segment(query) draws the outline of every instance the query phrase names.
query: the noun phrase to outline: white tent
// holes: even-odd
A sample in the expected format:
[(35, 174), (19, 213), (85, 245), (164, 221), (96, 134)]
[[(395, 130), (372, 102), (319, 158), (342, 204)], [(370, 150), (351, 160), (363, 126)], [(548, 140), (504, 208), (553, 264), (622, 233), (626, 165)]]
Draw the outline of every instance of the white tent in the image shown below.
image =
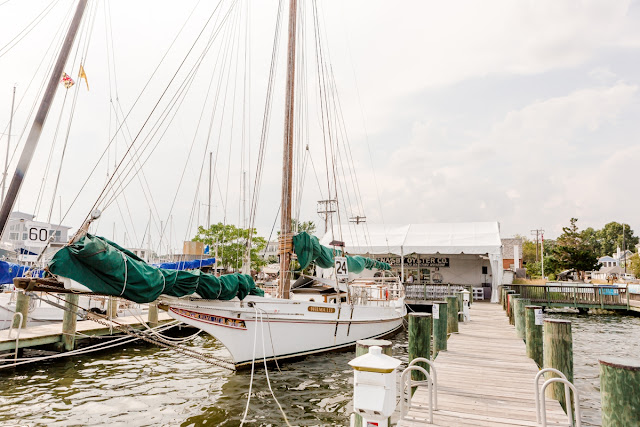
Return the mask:
[(492, 302), (498, 302), (498, 289), (502, 281), (502, 248), (498, 222), (472, 222), (470, 223), (440, 223), (397, 225), (361, 224), (343, 224), (328, 232), (320, 239), (320, 243), (327, 246), (334, 240), (344, 241), (346, 252), (352, 254), (368, 254), (372, 255), (391, 254), (402, 256), (413, 254), (467, 254), (488, 255), (492, 272)]

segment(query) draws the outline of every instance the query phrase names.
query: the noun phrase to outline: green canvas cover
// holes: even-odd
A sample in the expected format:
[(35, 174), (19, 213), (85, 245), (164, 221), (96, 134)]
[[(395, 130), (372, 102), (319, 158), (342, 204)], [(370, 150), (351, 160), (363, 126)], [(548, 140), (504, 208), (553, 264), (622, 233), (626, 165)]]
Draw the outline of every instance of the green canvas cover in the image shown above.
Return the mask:
[[(320, 268), (330, 268), (334, 267), (334, 251), (337, 256), (342, 256), (342, 250), (334, 250), (320, 245), (318, 238), (305, 232), (302, 232), (293, 237), (294, 252), (296, 253), (301, 270), (305, 269), (311, 262), (315, 262)], [(347, 266), (350, 273), (361, 273), (365, 268), (370, 270), (374, 268), (381, 270), (390, 270), (390, 265), (370, 258), (359, 256), (347, 256)]]
[(200, 270), (180, 271), (157, 268), (148, 264), (131, 252), (103, 237), (87, 234), (74, 244), (65, 247), (58, 251), (49, 263), (48, 268), (51, 273), (75, 280), (97, 293), (122, 297), (138, 303), (154, 302), (161, 294), (179, 297), (196, 293), (203, 298), (229, 300), (235, 297), (243, 299), (248, 295), (264, 296), (264, 292), (256, 287), (251, 276), (240, 274), (232, 274), (219, 277), (201, 272)]

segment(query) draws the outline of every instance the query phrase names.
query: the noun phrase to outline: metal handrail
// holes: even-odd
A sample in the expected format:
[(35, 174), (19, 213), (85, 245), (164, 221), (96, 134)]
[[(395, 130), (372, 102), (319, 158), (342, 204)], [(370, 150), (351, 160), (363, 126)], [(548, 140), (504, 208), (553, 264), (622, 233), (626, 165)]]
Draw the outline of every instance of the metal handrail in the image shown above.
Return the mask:
[[(561, 382), (565, 384), (565, 394), (567, 387), (570, 387), (573, 392), (574, 400), (575, 422), (575, 427), (581, 427), (581, 412), (579, 402), (579, 393), (574, 385), (566, 379), (562, 378), (551, 378), (543, 384), (541, 392), (544, 394), (546, 387), (555, 382)], [(547, 427), (546, 412), (546, 399), (541, 400), (542, 424), (543, 427)], [(570, 400), (566, 400), (568, 420), (571, 426), (574, 426), (573, 413), (570, 409), (571, 404)]]
[[(433, 394), (431, 377), (424, 367), (414, 365), (406, 368), (401, 375), (401, 385), (402, 389), (401, 392), (400, 407), (401, 419), (406, 419), (406, 412), (413, 407), (411, 401), (412, 400), (411, 389), (413, 386), (422, 385), (425, 381), (412, 381), (409, 375), (409, 381), (406, 385), (406, 375), (412, 371), (417, 371), (421, 372), (426, 376), (427, 380), (426, 380), (428, 386), (429, 400), (429, 414), (428, 423), (433, 423)], [(407, 387), (409, 390), (407, 397), (407, 407), (405, 411), (405, 396)]]
[(11, 325), (8, 334), (8, 338), (11, 338), (12, 333), (14, 329), (14, 320), (16, 316), (19, 316), (19, 321), (17, 329), (17, 333), (15, 343), (15, 349), (14, 362), (18, 361), (17, 360), (19, 347), (19, 339), (22, 326), (22, 325), (24, 318), (23, 314), (20, 312), (15, 312), (12, 317)]
[[(563, 382), (565, 386), (565, 401), (570, 405), (570, 389), (574, 390), (574, 398), (575, 402), (574, 406), (576, 412), (577, 426), (575, 427), (581, 427), (579, 400), (579, 395), (576, 388), (568, 380), (564, 373), (554, 368), (544, 368), (537, 373), (534, 379), (534, 392), (535, 398), (536, 420), (538, 424), (541, 424), (546, 427), (546, 401), (544, 398), (540, 399), (540, 394), (544, 395), (544, 391), (548, 385), (554, 382)], [(541, 391), (539, 387), (539, 379), (545, 372), (551, 372), (557, 374), (561, 378), (552, 378), (544, 382)], [(572, 413), (569, 409), (567, 413), (570, 425), (574, 427)]]
[[(425, 363), (429, 365), (431, 369), (431, 374), (433, 387), (435, 396), (434, 401), (434, 409), (437, 410), (438, 405), (437, 392), (438, 388), (437, 373), (434, 363), (430, 360), (422, 357), (418, 357), (413, 359), (409, 364), (409, 367), (413, 366), (417, 363)], [(421, 383), (424, 381), (420, 381)]]

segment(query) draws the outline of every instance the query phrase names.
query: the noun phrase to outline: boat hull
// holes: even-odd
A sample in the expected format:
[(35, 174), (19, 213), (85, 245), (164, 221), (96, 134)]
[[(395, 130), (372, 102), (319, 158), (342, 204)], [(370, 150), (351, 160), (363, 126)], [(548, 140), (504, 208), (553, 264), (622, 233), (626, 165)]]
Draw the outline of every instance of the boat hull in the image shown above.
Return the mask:
[(394, 301), (384, 306), (356, 306), (274, 299), (249, 297), (243, 301), (179, 301), (167, 302), (169, 314), (174, 318), (203, 330), (219, 340), (230, 352), (236, 367), (249, 365), (256, 361), (293, 358), (319, 353), (349, 348), (359, 340), (389, 336), (401, 328), (406, 310), (402, 301)]

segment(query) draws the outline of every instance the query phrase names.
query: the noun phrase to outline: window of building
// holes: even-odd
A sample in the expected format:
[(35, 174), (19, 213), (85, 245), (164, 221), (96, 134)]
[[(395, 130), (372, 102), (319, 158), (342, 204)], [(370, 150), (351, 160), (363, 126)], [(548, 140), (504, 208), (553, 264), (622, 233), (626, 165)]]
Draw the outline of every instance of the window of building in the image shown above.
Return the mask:
[(14, 233), (10, 233), (10, 235), (9, 239), (12, 240), (18, 240), (19, 233), (15, 233), (14, 231)]
[(22, 240), (27, 240), (27, 233), (22, 233)]

